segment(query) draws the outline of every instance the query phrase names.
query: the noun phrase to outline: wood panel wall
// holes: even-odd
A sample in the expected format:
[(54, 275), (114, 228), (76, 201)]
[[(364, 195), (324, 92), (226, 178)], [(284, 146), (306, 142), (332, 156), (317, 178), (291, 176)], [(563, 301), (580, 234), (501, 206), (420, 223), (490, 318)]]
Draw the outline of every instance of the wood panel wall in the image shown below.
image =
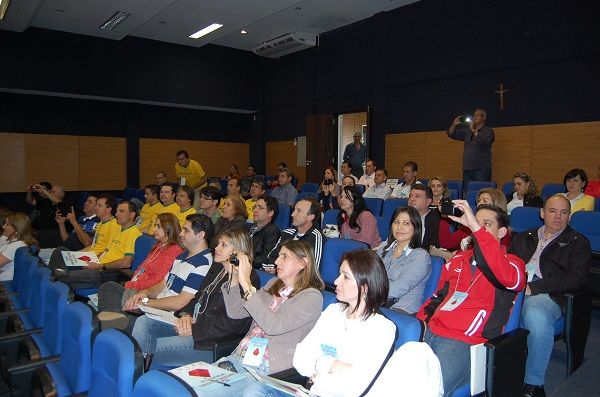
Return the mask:
[(245, 143), (235, 143), (200, 141), (141, 138), (140, 143), (140, 185), (144, 186), (154, 182), (154, 175), (160, 171), (166, 172), (169, 181), (175, 181), (174, 165), (176, 161), (176, 153), (180, 150), (186, 150), (190, 158), (199, 162), (208, 176), (222, 177), (229, 173), (229, 165), (237, 164), (243, 177), (248, 165), (249, 159), (249, 145)]
[[(500, 186), (505, 182), (510, 181), (515, 172), (523, 171), (533, 176), (539, 188), (548, 182), (562, 182), (565, 173), (572, 168), (581, 168), (585, 170), (589, 179), (598, 179), (598, 166), (600, 162), (600, 122), (591, 122), (494, 128), (496, 138), (493, 148), (493, 164), (492, 177)], [(461, 142), (449, 139), (444, 131), (391, 134), (386, 135), (385, 163), (390, 177), (398, 177), (402, 175), (402, 167), (405, 161), (413, 160), (419, 164), (419, 177), (428, 178), (434, 175), (440, 175), (450, 179), (462, 179), (462, 158), (463, 148)]]
[(0, 159), (0, 172), (3, 176), (3, 181), (0, 185), (0, 192), (22, 192), (31, 183), (45, 180), (63, 186), (65, 190), (113, 190), (124, 189), (126, 182), (126, 142), (124, 138), (88, 137), (67, 135), (0, 133), (0, 145), (2, 152)]
[(298, 183), (297, 187), (300, 188), (306, 181), (306, 167), (297, 167), (297, 148), (294, 146), (293, 141), (275, 141), (266, 143), (266, 171), (267, 175), (275, 175), (277, 163), (281, 162), (285, 162), (294, 175), (298, 177)]

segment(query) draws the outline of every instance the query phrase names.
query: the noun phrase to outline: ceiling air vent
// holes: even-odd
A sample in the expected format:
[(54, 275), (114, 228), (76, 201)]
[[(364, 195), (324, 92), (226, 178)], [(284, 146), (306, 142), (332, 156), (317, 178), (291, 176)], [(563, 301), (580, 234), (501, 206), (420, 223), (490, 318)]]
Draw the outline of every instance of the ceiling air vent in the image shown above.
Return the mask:
[(313, 47), (318, 45), (318, 35), (312, 33), (300, 32), (296, 32), (294, 33), (290, 33), (271, 39), (262, 43), (253, 49), (253, 52), (260, 56), (272, 58), (278, 58), (291, 53), (303, 50), (307, 48)]

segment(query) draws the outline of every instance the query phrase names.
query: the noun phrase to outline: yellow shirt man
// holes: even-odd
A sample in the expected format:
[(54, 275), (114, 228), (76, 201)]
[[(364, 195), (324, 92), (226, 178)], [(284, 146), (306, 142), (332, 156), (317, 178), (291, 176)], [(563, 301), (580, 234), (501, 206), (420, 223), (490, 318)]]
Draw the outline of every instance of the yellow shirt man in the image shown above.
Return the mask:
[(100, 263), (103, 264), (121, 259), (126, 256), (133, 256), (136, 239), (142, 234), (135, 224), (133, 224), (125, 229), (121, 229), (114, 239), (109, 245), (107, 252), (99, 258)]
[[(197, 161), (190, 159), (187, 167), (183, 167), (177, 163), (175, 165), (175, 173), (179, 180), (177, 181), (182, 185), (186, 185), (193, 189), (204, 186), (206, 183), (201, 186), (200, 187), (199, 183), (204, 177), (205, 173), (201, 165)], [(182, 180), (183, 177), (186, 180)]]
[(163, 206), (158, 200), (156, 203), (152, 204), (146, 203), (142, 208), (140, 212), (140, 216), (138, 222), (139, 226), (138, 227), (142, 233), (146, 232), (150, 229), (157, 214), (162, 210)]
[(112, 217), (111, 219), (105, 222), (101, 222), (97, 224), (97, 228), (91, 245), (91, 249), (98, 257), (107, 250), (110, 244), (121, 230), (121, 226), (117, 223), (116, 218)]
[(177, 203), (173, 202), (173, 203), (167, 206), (165, 206), (161, 204), (161, 207), (159, 211), (154, 216), (151, 222), (151, 225), (148, 231), (149, 236), (154, 234), (155, 225), (155, 221), (158, 214), (165, 213), (171, 213), (177, 217), (181, 211), (179, 206)]

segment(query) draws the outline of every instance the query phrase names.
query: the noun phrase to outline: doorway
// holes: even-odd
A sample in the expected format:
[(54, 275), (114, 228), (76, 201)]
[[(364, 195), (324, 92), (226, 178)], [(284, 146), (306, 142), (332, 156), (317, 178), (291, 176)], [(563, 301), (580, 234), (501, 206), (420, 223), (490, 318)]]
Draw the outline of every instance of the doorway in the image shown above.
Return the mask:
[[(353, 142), (353, 136), (355, 132), (359, 132), (361, 135), (361, 143), (366, 146), (367, 159), (370, 153), (369, 142), (369, 124), (368, 122), (369, 118), (368, 111), (361, 111), (363, 112), (342, 113), (337, 116), (337, 121), (338, 129), (337, 133), (338, 137), (337, 142), (337, 159), (339, 159), (337, 166), (338, 176), (341, 176), (341, 166), (345, 149), (348, 144)], [(364, 174), (365, 168), (365, 160), (362, 164), (362, 174)]]

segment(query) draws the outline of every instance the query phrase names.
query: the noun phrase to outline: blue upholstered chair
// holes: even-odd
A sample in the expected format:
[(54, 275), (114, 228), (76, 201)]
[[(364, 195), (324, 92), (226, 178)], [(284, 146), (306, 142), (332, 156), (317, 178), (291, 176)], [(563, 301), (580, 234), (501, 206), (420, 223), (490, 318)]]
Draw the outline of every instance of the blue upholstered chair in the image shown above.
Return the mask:
[(279, 228), (281, 231), (290, 227), (290, 219), (291, 211), (290, 207), (286, 204), (281, 204), (280, 202), (279, 206), (279, 210), (278, 215), (275, 221), (275, 223)]
[(406, 207), (408, 204), (408, 200), (399, 198), (389, 198), (384, 201), (382, 211), (382, 215), (380, 216), (386, 217), (391, 219), (396, 209), (400, 207)]
[(382, 241), (386, 240), (388, 237), (390, 229), (390, 226), (391, 218), (379, 216), (377, 218), (376, 216), (378, 230)]
[(382, 209), (384, 200), (379, 198), (364, 198), (365, 203), (367, 207), (375, 217), (380, 216), (381, 216)]
[(181, 397), (197, 397), (197, 395), (192, 388), (181, 379), (165, 371), (151, 370), (139, 378), (135, 385), (133, 393), (133, 397), (170, 397), (174, 396)]
[(492, 188), (496, 188), (498, 184), (494, 181), (472, 181), (468, 183), (466, 191), (478, 191), (484, 188), (490, 187)]
[(300, 191), (300, 193), (306, 192), (309, 193), (317, 193), (319, 188), (319, 184), (317, 183), (305, 183), (301, 186)]
[(332, 238), (327, 240), (324, 247), (320, 268), (320, 272), (324, 281), (328, 286), (332, 286), (334, 281), (338, 276), (341, 257), (342, 257), (344, 253), (360, 249), (366, 249), (369, 247), (365, 243), (349, 239)]
[(543, 222), (540, 216), (540, 209), (535, 207), (517, 207), (512, 210), (510, 217), (510, 225), (513, 230), (518, 233), (529, 229), (542, 227)]
[(554, 194), (559, 193), (563, 193), (567, 190), (566, 189), (565, 185), (561, 183), (546, 183), (542, 188), (541, 192), (541, 196), (544, 201), (549, 197)]

